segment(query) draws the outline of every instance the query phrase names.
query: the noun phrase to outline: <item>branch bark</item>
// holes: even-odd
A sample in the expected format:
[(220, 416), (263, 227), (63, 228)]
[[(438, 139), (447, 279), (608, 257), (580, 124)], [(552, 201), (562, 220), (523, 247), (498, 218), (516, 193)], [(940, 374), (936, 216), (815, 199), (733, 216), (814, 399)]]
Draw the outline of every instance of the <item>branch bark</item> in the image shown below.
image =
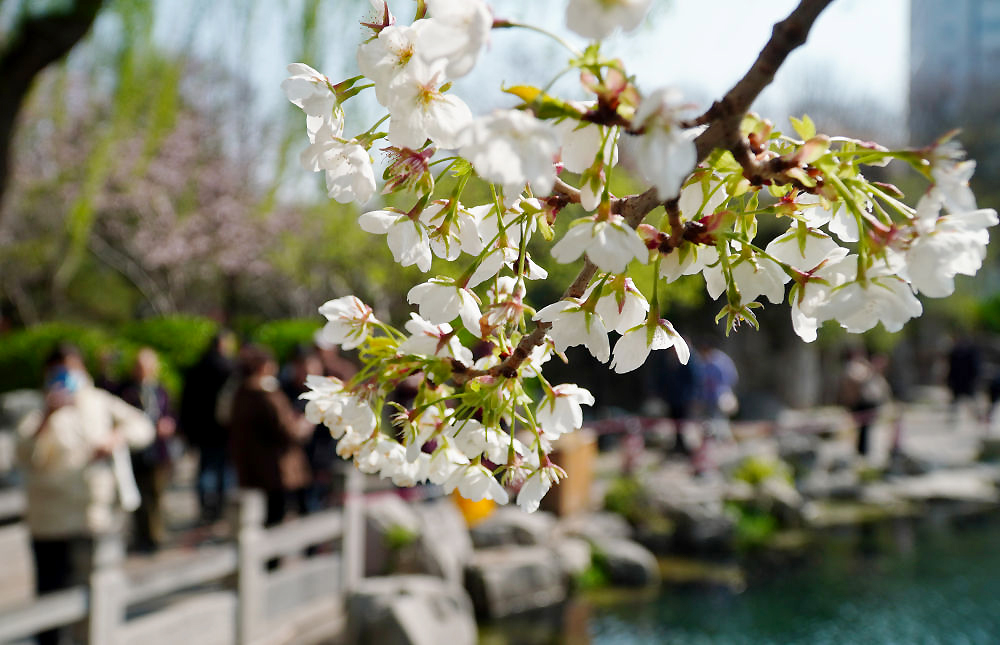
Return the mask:
[[(717, 148), (732, 149), (736, 155), (741, 146), (740, 123), (755, 99), (772, 82), (777, 71), (792, 51), (804, 43), (812, 26), (819, 15), (834, 0), (802, 0), (786, 19), (774, 25), (771, 37), (743, 78), (733, 86), (721, 100), (716, 101), (696, 122), (709, 125), (695, 140), (698, 162), (702, 161)], [(462, 382), (481, 375), (512, 377), (534, 347), (542, 343), (551, 323), (539, 322), (533, 331), (522, 339), (511, 355), (500, 364), (480, 374), (468, 372), (463, 375)], [(643, 193), (615, 199), (612, 204), (612, 211), (622, 215), (632, 228), (637, 227), (652, 210), (664, 203), (653, 187)], [(563, 298), (581, 296), (598, 268), (586, 258), (584, 265), (574, 281), (563, 294)]]
[(0, 142), (0, 203), (4, 195), (9, 169), (10, 146), (18, 113), (36, 75), (47, 66), (65, 55), (89, 30), (102, 4), (102, 0), (76, 0), (65, 12), (44, 14), (27, 19), (21, 26), (16, 37), (0, 56)]

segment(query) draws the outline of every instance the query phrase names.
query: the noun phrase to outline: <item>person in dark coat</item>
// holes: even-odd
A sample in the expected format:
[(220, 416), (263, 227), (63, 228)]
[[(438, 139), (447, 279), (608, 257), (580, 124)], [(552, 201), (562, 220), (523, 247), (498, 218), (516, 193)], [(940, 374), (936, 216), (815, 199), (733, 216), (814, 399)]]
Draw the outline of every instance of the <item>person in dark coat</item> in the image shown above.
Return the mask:
[(953, 417), (957, 418), (960, 403), (964, 399), (968, 399), (971, 403), (974, 410), (976, 409), (976, 396), (981, 375), (981, 361), (979, 349), (971, 338), (960, 338), (955, 343), (948, 355), (948, 364), (947, 385), (951, 394), (951, 405)]
[(221, 515), (224, 501), (232, 480), (228, 453), (229, 441), (227, 428), (218, 420), (217, 411), (220, 394), (235, 370), (231, 358), (237, 345), (232, 332), (222, 331), (214, 337), (208, 348), (200, 358), (184, 375), (184, 386), (181, 399), (179, 425), (180, 431), (190, 445), (199, 451), (197, 490), (202, 517), (207, 521), (217, 520)]
[(250, 346), (241, 351), (241, 381), (233, 396), (230, 417), (230, 429), (234, 462), (240, 487), (262, 490), (267, 496), (266, 527), (280, 523), (285, 518), (288, 497), (304, 489), (310, 482), (311, 477), (307, 459), (302, 444), (312, 433), (313, 427), (305, 418), (295, 412), (276, 378), (277, 364), (269, 352), (261, 348)]
[(175, 433), (176, 423), (172, 412), (168, 394), (159, 381), (159, 358), (151, 347), (144, 347), (137, 353), (132, 380), (122, 386), (120, 395), (123, 400), (144, 412), (156, 430), (155, 438), (150, 445), (140, 450), (131, 451), (132, 467), (141, 499), (140, 504), (134, 513), (134, 547), (143, 552), (154, 552), (162, 546), (166, 536), (166, 528), (162, 505), (162, 500), (170, 479), (172, 462), (170, 443)]

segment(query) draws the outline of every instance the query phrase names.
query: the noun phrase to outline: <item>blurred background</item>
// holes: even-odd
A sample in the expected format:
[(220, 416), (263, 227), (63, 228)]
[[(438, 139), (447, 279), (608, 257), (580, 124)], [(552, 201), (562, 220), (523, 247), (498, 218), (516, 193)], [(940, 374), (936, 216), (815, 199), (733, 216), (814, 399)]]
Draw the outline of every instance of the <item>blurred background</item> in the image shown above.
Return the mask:
[[(253, 343), (270, 351), (287, 392), (293, 393), (305, 371), (350, 375), (352, 359), (312, 347), (321, 302), (352, 293), (373, 306), (378, 317), (400, 324), (408, 315), (405, 293), (422, 275), (395, 265), (382, 237), (366, 235), (355, 224), (361, 210), (325, 198), (321, 176), (301, 170), (296, 159), (306, 143), (302, 112), (287, 102), (279, 86), (289, 62), (304, 61), (335, 81), (355, 75), (354, 52), (373, 9), (367, 0), (157, 0), (0, 0), (0, 447), (0, 478), (7, 492), (23, 488), (14, 434), (25, 413), (40, 406), (46, 358), (62, 342), (75, 343), (94, 382), (124, 396), (144, 347), (156, 352), (158, 385), (181, 423), (169, 439), (168, 484), (162, 484), (166, 535), (141, 555), (223, 542), (230, 537), (220, 510), (203, 499), (206, 445), (183, 426), (183, 403), (215, 347), (233, 375), (236, 344)], [(737, 404), (718, 411), (718, 398), (689, 404), (667, 394), (696, 379), (704, 400), (704, 375), (681, 374), (660, 360), (622, 377), (573, 350), (567, 367), (552, 365), (551, 381), (575, 381), (593, 392), (598, 404), (587, 413), (591, 441), (563, 448), (568, 461), (580, 460), (583, 502), (548, 509), (560, 518), (607, 507), (627, 520), (627, 534), (661, 557), (657, 575), (668, 579), (659, 593), (594, 598), (559, 611), (560, 629), (545, 631), (551, 618), (486, 629), (482, 643), (921, 642), (923, 633), (963, 634), (930, 642), (994, 642), (1000, 635), (996, 556), (984, 553), (996, 526), (996, 474), (987, 460), (995, 446), (992, 407), (1000, 393), (1000, 268), (993, 248), (977, 277), (958, 277), (956, 294), (944, 300), (923, 299), (925, 314), (894, 335), (879, 328), (857, 338), (828, 323), (811, 345), (795, 337), (784, 305), (758, 309), (761, 326), (724, 337), (699, 275), (680, 280), (666, 290), (667, 316), (713, 366), (713, 350), (732, 358), (725, 388)], [(807, 45), (793, 53), (754, 108), (787, 131), (787, 116), (809, 114), (821, 132), (874, 140), (889, 146), (925, 146), (953, 128), (978, 167), (972, 184), (981, 208), (1000, 205), (1000, 0), (839, 0), (818, 19)], [(607, 41), (644, 89), (677, 84), (691, 101), (705, 107), (740, 78), (770, 35), (771, 26), (794, 8), (794, 1), (695, 3), (663, 0), (637, 32)], [(455, 84), (476, 115), (513, 103), (498, 85), (548, 83), (562, 50), (536, 33), (496, 31), (476, 74)], [(289, 508), (289, 516), (339, 506), (345, 497), (332, 446), (301, 437), (322, 500)], [(844, 392), (852, 357), (864, 355), (864, 367), (885, 381), (874, 421), (861, 417)], [(496, 1), (495, 16), (551, 25), (563, 37), (563, 4)], [(416, 539), (414, 526), (367, 513), (366, 526), (400, 553)], [(559, 296), (576, 271), (542, 260), (551, 276), (528, 297), (538, 307)], [(381, 115), (371, 95), (349, 102), (347, 132), (363, 131)], [(897, 184), (913, 204), (925, 186), (912, 171), (871, 168), (872, 177)], [(579, 587), (603, 588), (608, 574), (587, 557)], [(942, 510), (945, 536), (909, 519), (929, 509)], [(20, 608), (31, 596), (30, 565), (10, 578), (29, 590), (10, 601)], [(524, 613), (486, 604), (470, 589), (479, 617)], [(959, 477), (943, 484), (887, 483), (886, 477), (942, 477)], [(761, 492), (764, 481), (785, 480), (790, 500)], [(554, 87), (569, 98), (583, 98), (575, 79), (566, 76)], [(16, 527), (25, 506), (14, 497), (4, 523)], [(638, 186), (620, 173), (612, 190), (621, 195)], [(872, 445), (855, 449), (859, 429), (871, 425)], [(880, 594), (896, 598), (905, 611), (869, 601)], [(391, 7), (405, 22), (413, 4), (398, 0)], [(774, 556), (777, 534), (798, 546)], [(558, 536), (588, 534), (559, 520)], [(508, 538), (472, 536), (477, 549)], [(381, 562), (364, 573), (384, 573), (400, 562)], [(731, 617), (732, 630), (711, 619), (721, 610)], [(689, 491), (690, 505), (673, 500), (670, 491)], [(921, 623), (944, 606), (959, 612)], [(799, 626), (783, 616), (798, 613), (811, 617)], [(782, 231), (761, 225), (764, 239)]]

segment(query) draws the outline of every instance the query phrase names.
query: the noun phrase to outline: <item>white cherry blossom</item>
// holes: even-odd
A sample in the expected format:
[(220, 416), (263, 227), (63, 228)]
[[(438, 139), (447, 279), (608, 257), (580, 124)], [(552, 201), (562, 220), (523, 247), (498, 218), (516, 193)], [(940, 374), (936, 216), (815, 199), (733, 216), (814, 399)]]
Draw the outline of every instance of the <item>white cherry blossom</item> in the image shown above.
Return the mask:
[(361, 145), (339, 139), (329, 125), (325, 123), (316, 131), (313, 142), (300, 154), (300, 163), (306, 169), (312, 171), (325, 171), (328, 196), (341, 203), (365, 203), (370, 200), (377, 188), (371, 159), (368, 153)]
[(325, 124), (334, 135), (340, 137), (344, 123), (344, 113), (330, 87), (330, 82), (323, 74), (303, 63), (292, 63), (287, 68), (290, 76), (283, 81), (281, 85), (289, 101), (304, 111), (307, 116), (307, 131), (311, 142), (315, 140), (316, 133)]
[(652, 0), (570, 0), (566, 10), (566, 22), (569, 29), (586, 38), (597, 40), (607, 37), (619, 27), (626, 31), (631, 31), (639, 25), (648, 11)]
[(413, 220), (407, 214), (388, 210), (366, 212), (360, 216), (358, 221), (360, 228), (369, 233), (387, 235), (387, 243), (396, 262), (405, 267), (415, 265), (423, 272), (429, 271), (432, 263), (432, 254), (426, 228), (421, 222)]
[(445, 492), (450, 493), (457, 489), (462, 496), (471, 501), (479, 501), (485, 499), (491, 499), (500, 504), (508, 503), (509, 497), (506, 491), (494, 477), (490, 471), (480, 464), (474, 464), (465, 466), (458, 466), (454, 472), (442, 485)]
[(536, 421), (545, 435), (553, 439), (576, 430), (582, 426), (583, 418), (582, 405), (592, 406), (595, 400), (592, 394), (587, 390), (571, 383), (555, 385), (539, 404), (536, 410)]
[(429, 65), (415, 61), (410, 63), (408, 73), (398, 77), (391, 83), (387, 106), (390, 113), (389, 140), (394, 146), (417, 149), (428, 139), (441, 148), (456, 148), (460, 142), (459, 135), (467, 129), (472, 119), (471, 111), (465, 103), (455, 95), (442, 92), (440, 88), (445, 83), (444, 60)]
[(693, 275), (703, 271), (709, 266), (719, 261), (718, 250), (713, 246), (698, 245), (691, 243), (685, 243), (675, 248), (670, 253), (661, 256), (659, 275), (669, 283), (684, 275)]
[(410, 313), (410, 319), (405, 325), (406, 330), (412, 335), (399, 345), (398, 350), (401, 354), (411, 354), (431, 356), (450, 357), (455, 359), (468, 366), (472, 364), (473, 360), (471, 351), (460, 343), (449, 324), (434, 325), (415, 313)]
[(408, 302), (418, 305), (420, 313), (425, 319), (434, 324), (447, 323), (460, 316), (466, 329), (477, 337), (483, 337), (480, 321), (482, 317), (478, 304), (478, 299), (473, 292), (458, 285), (451, 278), (435, 278), (411, 288), (407, 295)]
[(553, 257), (557, 262), (564, 263), (572, 262), (585, 253), (594, 264), (603, 270), (613, 273), (623, 273), (629, 262), (635, 258), (644, 264), (648, 259), (648, 250), (636, 231), (619, 215), (610, 213), (607, 217), (596, 216), (581, 218), (574, 221), (562, 239), (553, 246), (551, 252)]
[(954, 292), (954, 277), (959, 274), (974, 276), (981, 267), (985, 258), (989, 235), (986, 229), (999, 223), (995, 210), (987, 209), (951, 213), (938, 216), (927, 216), (927, 210), (934, 211), (935, 196), (924, 196), (917, 208), (918, 219), (914, 226), (918, 233), (910, 243), (905, 253), (906, 267), (902, 275), (909, 280), (917, 291), (931, 297), (945, 297)]
[(785, 263), (800, 271), (809, 271), (831, 256), (840, 252), (841, 247), (829, 236), (817, 230), (806, 228), (801, 230), (799, 224), (793, 224), (788, 231), (771, 241), (764, 250), (775, 259)]
[(410, 65), (415, 55), (416, 30), (411, 26), (392, 25), (381, 30), (378, 36), (359, 46), (357, 54), (358, 69), (375, 85), (376, 100), (384, 106), (388, 106), (393, 92), (392, 87), (394, 82), (410, 72)]
[(642, 99), (633, 120), (633, 125), (645, 129), (642, 135), (625, 135), (619, 143), (630, 149), (639, 175), (657, 190), (660, 199), (669, 199), (677, 195), (683, 182), (697, 163), (697, 153), (692, 135), (683, 130), (679, 122), (681, 113), (686, 107), (678, 90), (671, 88), (663, 88)]
[(681, 190), (678, 200), (678, 208), (683, 217), (689, 220), (693, 220), (702, 215), (712, 214), (729, 198), (725, 186), (718, 182), (710, 180), (706, 181), (700, 179), (686, 186)]
[(474, 419), (456, 420), (452, 426), (444, 431), (452, 438), (455, 447), (471, 460), (484, 454), (491, 462), (498, 464), (506, 463), (508, 450), (511, 444), (511, 438), (509, 434), (498, 428), (487, 428)]
[[(635, 285), (631, 278), (626, 277), (598, 299), (595, 310), (608, 328), (621, 334), (644, 321), (650, 307), (648, 302)], [(598, 283), (594, 283), (582, 296), (585, 301)]]
[(472, 70), (483, 46), (487, 43), (493, 23), (493, 17), (487, 5), (481, 0), (427, 0), (427, 7), (430, 18), (416, 22), (419, 55), (427, 62), (442, 60), (447, 62), (447, 74), (449, 78), (454, 79), (464, 76)]
[(681, 364), (686, 364), (690, 356), (690, 351), (686, 342), (676, 331), (670, 322), (661, 318), (651, 332), (645, 323), (638, 325), (627, 331), (623, 335), (615, 344), (611, 366), (616, 373), (622, 374), (635, 370), (645, 363), (651, 351), (665, 349), (673, 347)]
[(571, 298), (561, 300), (543, 308), (536, 313), (532, 320), (552, 323), (548, 333), (557, 352), (562, 352), (569, 347), (583, 344), (598, 361), (607, 362), (610, 356), (610, 347), (607, 330), (599, 315), (581, 308), (579, 301)]
[(582, 173), (593, 165), (600, 153), (602, 163), (607, 166), (616, 165), (618, 154), (614, 136), (607, 136), (606, 127), (591, 123), (578, 121), (574, 119), (567, 118), (555, 124), (555, 129), (559, 136), (561, 143), (561, 160), (565, 169), (574, 173)]
[(502, 185), (508, 205), (514, 203), (527, 183), (536, 194), (544, 195), (551, 191), (555, 178), (554, 160), (560, 143), (552, 125), (525, 112), (514, 110), (497, 110), (492, 115), (474, 120), (465, 141), (460, 149), (460, 154), (471, 162), (480, 176), (487, 180)]
[(532, 473), (525, 479), (516, 499), (517, 505), (527, 512), (535, 512), (539, 507), (541, 500), (552, 486), (565, 477), (565, 471), (555, 466), (545, 466)]
[(378, 323), (371, 308), (355, 296), (350, 295), (328, 301), (319, 308), (319, 313), (325, 317), (328, 321), (321, 331), (322, 339), (329, 343), (342, 346), (346, 350), (354, 349), (360, 345), (371, 333), (373, 325)]

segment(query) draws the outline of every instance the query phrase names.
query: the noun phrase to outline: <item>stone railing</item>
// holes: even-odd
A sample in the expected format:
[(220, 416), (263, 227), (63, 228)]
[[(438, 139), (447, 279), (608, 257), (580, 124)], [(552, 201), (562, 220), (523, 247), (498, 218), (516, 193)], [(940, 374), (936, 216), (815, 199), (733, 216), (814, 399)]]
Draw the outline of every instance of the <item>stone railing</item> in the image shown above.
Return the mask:
[[(354, 587), (362, 574), (363, 552), (360, 476), (355, 469), (349, 469), (344, 508), (317, 513), (268, 529), (263, 528), (265, 500), (259, 491), (242, 491), (235, 513), (233, 542), (200, 547), (192, 552), (168, 554), (158, 561), (126, 567), (121, 536), (104, 537), (95, 544), (94, 567), (88, 584), (34, 598), (0, 611), (0, 643), (22, 640), (45, 629), (76, 624), (89, 643), (104, 645), (188, 643), (209, 644), (262, 644), (293, 641), (317, 642), (340, 633), (345, 626), (344, 600), (346, 592)], [(13, 499), (0, 494), (0, 511), (20, 508)], [(280, 558), (281, 566), (268, 566)], [(31, 554), (21, 549), (29, 563)]]

